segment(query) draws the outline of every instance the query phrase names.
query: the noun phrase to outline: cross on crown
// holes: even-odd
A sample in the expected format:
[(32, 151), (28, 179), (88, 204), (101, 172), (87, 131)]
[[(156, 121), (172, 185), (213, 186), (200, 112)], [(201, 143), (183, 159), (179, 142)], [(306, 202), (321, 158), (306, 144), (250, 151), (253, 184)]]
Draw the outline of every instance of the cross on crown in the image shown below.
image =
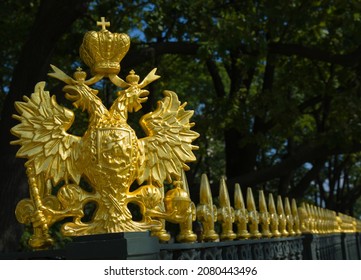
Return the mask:
[(106, 22), (105, 19), (105, 17), (101, 17), (101, 21), (99, 21), (101, 22), (97, 21), (97, 26), (101, 26), (102, 27), (102, 31), (106, 31), (107, 29), (105, 28), (110, 26), (110, 22)]

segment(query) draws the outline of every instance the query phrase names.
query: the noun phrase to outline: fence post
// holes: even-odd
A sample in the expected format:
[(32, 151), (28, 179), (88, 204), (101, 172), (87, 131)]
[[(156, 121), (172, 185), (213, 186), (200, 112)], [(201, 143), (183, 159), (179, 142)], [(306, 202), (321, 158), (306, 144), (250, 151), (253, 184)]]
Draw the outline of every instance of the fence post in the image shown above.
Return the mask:
[(308, 260), (318, 260), (319, 253), (318, 252), (318, 248), (317, 244), (318, 240), (317, 241), (318, 236), (316, 234), (316, 236), (312, 234), (306, 233), (308, 234), (304, 234), (304, 242), (303, 259)]
[(158, 238), (150, 236), (150, 232), (125, 232), (123, 233), (101, 234), (97, 235), (85, 236), (74, 238), (73, 242), (67, 244), (65, 252), (66, 252), (65, 258), (70, 260), (83, 259), (121, 259), (126, 260), (149, 259), (160, 259), (160, 250)]

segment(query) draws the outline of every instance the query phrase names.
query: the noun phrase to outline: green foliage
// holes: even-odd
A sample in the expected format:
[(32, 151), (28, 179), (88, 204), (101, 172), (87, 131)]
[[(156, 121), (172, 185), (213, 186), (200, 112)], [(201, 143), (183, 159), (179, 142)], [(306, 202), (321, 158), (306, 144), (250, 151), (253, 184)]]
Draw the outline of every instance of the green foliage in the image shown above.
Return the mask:
[[(297, 192), (310, 196), (317, 194), (332, 207), (349, 208), (344, 202), (348, 201), (347, 190), (330, 195), (323, 195), (320, 186), (327, 191), (332, 178), (339, 174), (343, 180), (347, 179), (349, 190), (360, 188), (357, 167), (360, 161), (358, 153), (361, 149), (357, 147), (361, 134), (361, 89), (360, 85), (361, 5), (358, 1), (278, 1), (274, 0), (248, 1), (183, 0), (175, 1), (157, 0), (151, 1), (143, 0), (120, 2), (108, 1), (92, 1), (87, 16), (76, 21), (71, 31), (63, 36), (56, 49), (52, 61), (66, 72), (71, 74), (80, 63), (76, 46), (80, 45), (84, 32), (94, 27), (94, 22), (104, 15), (111, 23), (110, 31), (125, 32), (131, 35), (132, 41), (130, 56), (147, 53), (148, 60), (141, 64), (131, 65), (142, 78), (155, 66), (162, 78), (147, 88), (152, 92), (141, 112), (131, 115), (129, 121), (141, 137), (142, 132), (137, 123), (141, 115), (155, 108), (157, 100), (162, 99), (162, 91), (168, 89), (176, 92), (182, 102), (187, 101), (190, 109), (194, 110), (195, 129), (201, 135), (196, 143), (200, 148), (196, 154), (199, 161), (192, 165), (193, 177), (200, 178), (200, 173), (207, 172), (212, 182), (217, 182), (220, 176), (224, 174), (242, 179), (244, 174), (251, 172), (253, 185), (261, 184), (267, 190), (293, 194)], [(1, 35), (9, 39), (4, 41), (1, 56), (3, 62), (0, 106), (8, 90), (13, 69), (39, 3), (35, 0), (23, 6), (19, 1), (3, 1)], [(325, 150), (308, 157), (282, 174), (275, 173), (269, 180), (261, 180), (261, 172), (290, 158), (296, 160), (303, 156), (298, 152), (316, 146)], [(115, 98), (114, 89), (107, 83), (99, 84), (100, 96), (104, 103), (110, 105)], [(76, 111), (76, 122), (70, 132), (81, 136), (87, 126), (87, 116)], [(343, 172), (335, 174), (324, 171), (334, 170), (334, 157), (346, 163), (340, 167)], [(305, 186), (301, 184), (314, 166), (322, 165)], [(174, 49), (157, 53), (156, 46), (171, 42)], [(197, 45), (196, 51), (185, 54), (183, 46)], [(124, 79), (130, 69), (125, 66), (120, 74)], [(230, 141), (225, 135), (229, 132), (234, 132), (235, 138)], [(49, 82), (50, 88), (58, 88), (57, 83)], [(15, 9), (19, 11), (16, 15), (9, 12)], [(338, 189), (344, 189), (341, 183)], [(355, 191), (354, 196), (361, 195)]]
[(16, 62), (19, 58), (20, 52), (22, 47), (25, 42), (39, 4), (39, 1), (28, 1), (26, 2), (19, 0), (2, 1), (0, 5), (0, 37), (3, 38), (0, 50), (0, 58), (2, 65), (0, 69), (0, 113), (7, 94), (8, 94), (13, 70)]

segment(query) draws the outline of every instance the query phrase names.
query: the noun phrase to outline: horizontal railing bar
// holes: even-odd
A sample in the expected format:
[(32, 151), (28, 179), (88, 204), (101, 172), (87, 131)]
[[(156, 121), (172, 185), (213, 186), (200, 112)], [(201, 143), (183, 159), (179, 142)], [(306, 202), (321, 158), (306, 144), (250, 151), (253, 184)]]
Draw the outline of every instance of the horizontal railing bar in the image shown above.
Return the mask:
[(233, 246), (248, 245), (264, 243), (275, 243), (288, 241), (301, 240), (305, 237), (303, 236), (297, 236), (295, 237), (288, 237), (269, 239), (255, 239), (239, 240), (229, 241), (211, 242), (189, 243), (168, 243), (160, 244), (160, 250), (181, 250), (198, 249), (218, 247), (224, 247)]

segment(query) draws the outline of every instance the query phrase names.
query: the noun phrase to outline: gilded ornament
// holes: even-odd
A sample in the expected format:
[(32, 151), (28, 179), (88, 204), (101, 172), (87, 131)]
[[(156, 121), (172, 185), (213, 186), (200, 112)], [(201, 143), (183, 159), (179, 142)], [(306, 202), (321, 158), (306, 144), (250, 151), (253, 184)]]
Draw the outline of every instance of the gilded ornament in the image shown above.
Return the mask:
[(305, 207), (307, 214), (308, 218), (309, 232), (311, 233), (315, 233), (315, 219), (313, 213), (311, 209), (311, 206), (309, 204), (305, 204), (306, 207)]
[(332, 216), (331, 211), (327, 209), (323, 209), (324, 213), (325, 223), (325, 233), (331, 233), (332, 231)]
[(182, 189), (186, 192), (186, 196), (189, 200), (186, 205), (184, 213), (188, 213), (184, 221), (180, 221), (179, 225), (180, 229), (180, 231), (176, 237), (177, 241), (180, 242), (194, 242), (197, 240), (197, 236), (193, 231), (192, 227), (192, 223), (196, 220), (196, 209), (195, 205), (190, 199), (190, 195), (189, 188), (185, 173), (186, 172), (182, 171), (181, 185)]
[(333, 228), (332, 232), (337, 233), (341, 232), (340, 231), (338, 220), (338, 217), (336, 212), (334, 211), (332, 211), (332, 230)]
[(306, 204), (303, 202), (299, 208), (298, 206), (298, 212), (300, 220), (300, 229), (302, 233), (310, 233), (310, 220), (309, 215), (307, 211)]
[[(11, 143), (21, 146), (16, 157), (27, 158), (26, 166), (29, 183), (30, 199), (25, 199), (19, 202), (16, 209), (16, 218), (23, 223), (32, 223), (34, 231), (29, 243), (34, 248), (48, 247), (53, 241), (48, 229), (56, 222), (68, 218), (60, 230), (66, 236), (74, 236), (118, 232), (141, 231), (150, 231), (164, 241), (169, 240), (169, 235), (164, 228), (165, 220), (180, 224), (183, 231), (180, 240), (191, 242), (195, 239), (190, 227), (190, 222), (195, 219), (195, 207), (190, 198), (185, 186), (183, 171), (189, 169), (186, 163), (195, 161), (193, 150), (198, 148), (191, 143), (200, 135), (191, 129), (195, 125), (189, 121), (194, 112), (185, 109), (186, 103), (181, 104), (176, 94), (171, 91), (164, 91), (164, 96), (154, 111), (142, 116), (140, 124), (147, 137), (139, 139), (131, 126), (127, 123), (128, 114), (140, 110), (150, 92), (143, 88), (159, 78), (154, 68), (142, 81), (132, 70), (124, 81), (118, 76), (120, 64), (130, 47), (129, 35), (111, 32), (106, 28), (111, 25), (103, 18), (98, 24), (102, 30), (86, 32), (80, 50), (80, 57), (90, 69), (93, 76), (87, 80), (86, 73), (79, 67), (71, 78), (56, 66), (51, 66), (53, 71), (48, 75), (66, 83), (63, 89), (66, 98), (73, 102), (73, 106), (89, 113), (89, 124), (86, 132), (80, 137), (67, 132), (74, 122), (74, 112), (58, 104), (55, 97), (46, 91), (45, 81), (35, 85), (34, 93), (29, 97), (24, 97), (24, 102), (16, 102), (15, 106), (18, 114), (13, 117), (20, 122), (10, 130), (18, 139)], [(116, 99), (108, 110), (97, 95), (98, 91), (90, 86), (106, 77), (119, 88)], [(89, 203), (96, 204), (96, 209), (90, 221), (84, 222), (84, 209)], [(128, 208), (129, 203), (137, 205), (142, 216), (140, 220), (133, 220), (132, 214)], [(164, 193), (164, 182), (172, 185), (172, 189)], [(86, 190), (81, 186), (84, 181), (90, 186), (91, 191)]]
[(206, 174), (202, 174), (200, 188), (200, 202), (197, 207), (197, 217), (198, 221), (202, 223), (203, 229), (201, 236), (201, 240), (206, 241), (215, 241), (219, 240), (219, 235), (215, 232), (214, 228), (214, 224), (217, 219), (217, 207), (213, 204), (213, 200), (211, 190), (208, 179)]
[(235, 221), (237, 228), (237, 239), (247, 239), (250, 237), (250, 233), (248, 231), (247, 226), (249, 219), (248, 211), (246, 209), (243, 196), (240, 185), (235, 183), (234, 198), (235, 217)]
[(263, 236), (262, 235), (259, 231), (259, 225), (260, 219), (259, 214), (256, 208), (256, 206), (251, 188), (247, 188), (247, 207), (249, 218), (249, 231), (252, 238), (260, 238)]
[(330, 213), (328, 214), (330, 215), (329, 219), (330, 219), (329, 223), (330, 231), (331, 233), (335, 233), (337, 230), (337, 222), (336, 217), (337, 215), (335, 211), (329, 210)]
[(316, 210), (316, 206), (314, 205), (310, 205), (310, 210), (312, 219), (313, 229), (313, 233), (318, 234), (319, 234), (319, 221), (318, 216)]
[(323, 234), (326, 232), (325, 229), (325, 221), (326, 221), (324, 213), (323, 208), (319, 207), (317, 207), (318, 215), (320, 221), (319, 224), (320, 229), (320, 233)]
[(291, 204), (291, 208), (292, 214), (294, 221), (294, 230), (296, 235), (300, 235), (302, 234), (299, 213), (298, 214), (298, 209), (297, 204), (295, 199), (292, 199)]
[(270, 215), (268, 211), (266, 202), (263, 190), (260, 190), (259, 193), (259, 214), (260, 218), (261, 232), (262, 236), (268, 238), (272, 237), (272, 234), (270, 230)]
[(289, 234), (286, 227), (287, 227), (287, 219), (285, 214), (283, 205), (282, 198), (279, 194), (277, 197), (277, 211), (279, 219), (279, 230), (281, 234), (283, 237), (287, 237)]
[(275, 204), (274, 200), (273, 195), (272, 193), (269, 193), (268, 204), (268, 208), (270, 215), (270, 224), (271, 232), (273, 237), (280, 237), (281, 235), (280, 231), (279, 230), (279, 220)]
[(234, 209), (231, 207), (230, 202), (228, 190), (226, 184), (225, 178), (223, 176), (220, 181), (219, 199), (219, 203), (220, 207), (217, 210), (217, 220), (221, 223), (222, 229), (221, 234), (220, 236), (221, 240), (232, 240), (236, 238), (236, 234), (233, 231), (233, 223), (235, 220), (235, 216)]
[(318, 234), (321, 233), (322, 233), (321, 224), (321, 217), (318, 210), (320, 208), (316, 207), (318, 206), (312, 205), (312, 208), (313, 214), (315, 218), (315, 229), (316, 229)]
[(296, 235), (296, 232), (294, 230), (294, 218), (291, 211), (291, 208), (288, 197), (286, 197), (284, 201), (284, 207), (286, 219), (286, 227), (288, 232), (290, 236), (292, 236)]

